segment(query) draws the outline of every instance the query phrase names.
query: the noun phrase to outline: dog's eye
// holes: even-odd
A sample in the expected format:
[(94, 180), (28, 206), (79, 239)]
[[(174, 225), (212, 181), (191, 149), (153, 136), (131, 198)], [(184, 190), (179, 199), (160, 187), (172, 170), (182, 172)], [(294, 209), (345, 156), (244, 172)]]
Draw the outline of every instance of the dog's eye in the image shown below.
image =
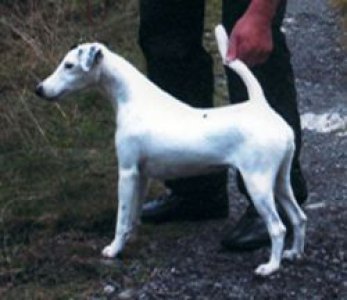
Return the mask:
[(72, 69), (74, 66), (74, 64), (70, 63), (65, 63), (64, 67), (66, 68), (64, 69)]

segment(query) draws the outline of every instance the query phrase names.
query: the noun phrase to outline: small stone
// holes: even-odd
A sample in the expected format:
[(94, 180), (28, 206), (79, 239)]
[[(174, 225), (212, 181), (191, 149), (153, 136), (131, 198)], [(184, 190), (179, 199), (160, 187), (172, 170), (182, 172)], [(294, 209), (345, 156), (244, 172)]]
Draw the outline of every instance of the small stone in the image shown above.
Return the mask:
[(105, 286), (104, 289), (104, 293), (108, 295), (110, 295), (114, 293), (115, 291), (115, 287), (112, 285), (109, 284)]
[(292, 24), (295, 23), (295, 19), (291, 17), (288, 17), (284, 19), (284, 22), (288, 24)]
[(222, 288), (223, 286), (221, 283), (217, 282), (215, 284), (214, 282), (214, 287), (218, 289)]
[(331, 261), (335, 264), (340, 264), (340, 260), (336, 258), (335, 258)]
[(118, 294), (118, 298), (122, 300), (127, 300), (134, 299), (135, 295), (135, 291), (136, 290), (128, 288), (130, 289), (127, 289), (123, 291)]

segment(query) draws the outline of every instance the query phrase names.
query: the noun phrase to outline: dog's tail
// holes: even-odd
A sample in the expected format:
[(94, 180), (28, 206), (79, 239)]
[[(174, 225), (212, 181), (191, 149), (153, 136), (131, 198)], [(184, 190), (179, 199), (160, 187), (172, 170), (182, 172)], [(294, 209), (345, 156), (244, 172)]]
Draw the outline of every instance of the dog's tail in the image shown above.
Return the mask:
[(262, 102), (267, 103), (263, 90), (259, 82), (252, 73), (249, 69), (241, 60), (237, 59), (230, 61), (227, 60), (228, 38), (226, 31), (222, 25), (217, 25), (215, 29), (215, 34), (219, 51), (221, 56), (223, 60), (223, 64), (235, 71), (239, 75), (243, 81), (247, 89), (248, 94), (250, 101)]

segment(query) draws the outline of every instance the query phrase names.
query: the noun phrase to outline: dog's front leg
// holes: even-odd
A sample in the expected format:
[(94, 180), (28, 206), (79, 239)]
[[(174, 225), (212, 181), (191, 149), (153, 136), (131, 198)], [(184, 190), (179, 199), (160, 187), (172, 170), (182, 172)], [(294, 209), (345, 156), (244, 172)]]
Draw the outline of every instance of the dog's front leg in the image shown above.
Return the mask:
[(103, 256), (111, 258), (116, 256), (121, 253), (124, 248), (125, 244), (129, 239), (134, 228), (136, 224), (133, 219), (134, 217), (134, 213), (138, 201), (139, 191), (139, 178), (140, 176), (137, 167), (123, 169), (121, 167), (119, 170), (118, 189), (118, 212), (116, 228), (115, 235), (114, 239), (111, 244), (105, 247), (102, 252)]

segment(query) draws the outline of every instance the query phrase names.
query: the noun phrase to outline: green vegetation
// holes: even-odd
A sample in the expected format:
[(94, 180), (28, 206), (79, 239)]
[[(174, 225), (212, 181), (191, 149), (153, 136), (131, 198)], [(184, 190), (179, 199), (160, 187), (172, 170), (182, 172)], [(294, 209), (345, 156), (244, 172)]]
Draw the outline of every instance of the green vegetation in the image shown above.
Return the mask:
[(333, 4), (340, 8), (340, 11), (341, 9), (343, 15), (346, 17), (347, 17), (347, 0), (332, 0)]
[[(347, 0), (331, 0), (332, 5), (337, 9), (341, 16), (342, 27), (343, 25), (346, 33), (347, 25)], [(347, 48), (347, 37), (345, 33), (342, 37), (342, 42), (345, 48)]]

